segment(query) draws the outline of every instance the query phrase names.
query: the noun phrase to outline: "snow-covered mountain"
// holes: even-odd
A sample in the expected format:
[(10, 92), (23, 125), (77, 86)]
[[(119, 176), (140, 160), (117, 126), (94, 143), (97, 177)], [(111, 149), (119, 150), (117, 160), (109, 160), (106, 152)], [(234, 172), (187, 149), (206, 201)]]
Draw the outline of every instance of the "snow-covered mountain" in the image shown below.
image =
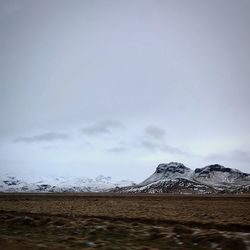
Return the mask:
[(198, 168), (193, 171), (185, 166), (181, 163), (173, 162), (169, 162), (171, 163), (158, 165), (155, 172), (148, 178), (139, 184), (122, 188), (118, 187), (113, 190), (114, 192), (129, 193), (171, 193), (194, 194), (228, 193), (241, 193), (250, 192), (250, 174), (244, 173), (236, 169), (227, 168), (217, 164), (207, 166), (203, 168)]
[(148, 178), (141, 183), (139, 184), (142, 185), (146, 185), (156, 181), (164, 179), (164, 180), (169, 179), (183, 178), (187, 178), (192, 174), (192, 170), (184, 166), (183, 164), (175, 162), (171, 162), (167, 164), (159, 164), (154, 173)]
[(38, 178), (39, 177), (33, 178), (19, 178), (12, 176), (8, 175), (0, 176), (0, 192), (103, 192), (116, 187), (121, 187), (135, 184), (131, 181), (125, 180), (119, 181), (115, 181), (110, 177), (108, 177), (101, 175), (93, 179), (89, 178), (60, 177), (52, 178), (54, 177)]
[(216, 185), (218, 185), (239, 184), (240, 185), (249, 184), (250, 180), (250, 174), (244, 173), (236, 169), (227, 168), (218, 164), (213, 164), (215, 165), (210, 165), (203, 168), (196, 168), (193, 174), (193, 179), (197, 180), (197, 181), (209, 184)]
[(119, 181), (115, 181), (110, 177), (106, 177), (101, 175), (93, 179), (89, 178), (55, 177), (57, 178), (19, 178), (8, 175), (0, 176), (0, 192), (103, 192), (107, 191), (125, 193), (171, 193), (194, 194), (232, 193), (250, 193), (250, 174), (244, 173), (236, 169), (227, 168), (223, 166), (216, 164), (192, 170), (181, 163), (173, 162), (166, 164), (159, 164), (154, 173), (141, 183), (137, 184), (127, 180)]

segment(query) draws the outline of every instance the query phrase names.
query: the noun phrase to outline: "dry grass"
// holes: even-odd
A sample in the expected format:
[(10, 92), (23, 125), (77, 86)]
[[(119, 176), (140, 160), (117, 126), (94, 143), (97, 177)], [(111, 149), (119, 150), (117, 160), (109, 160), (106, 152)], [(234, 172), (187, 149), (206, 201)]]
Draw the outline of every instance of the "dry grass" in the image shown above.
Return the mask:
[(179, 249), (247, 249), (250, 241), (250, 196), (236, 196), (232, 197), (226, 196), (210, 196), (206, 197), (200, 196), (129, 195), (95, 194), (18, 194), (1, 194), (0, 199), (1, 220), (0, 243), (0, 249), (35, 249), (39, 248), (50, 249)]

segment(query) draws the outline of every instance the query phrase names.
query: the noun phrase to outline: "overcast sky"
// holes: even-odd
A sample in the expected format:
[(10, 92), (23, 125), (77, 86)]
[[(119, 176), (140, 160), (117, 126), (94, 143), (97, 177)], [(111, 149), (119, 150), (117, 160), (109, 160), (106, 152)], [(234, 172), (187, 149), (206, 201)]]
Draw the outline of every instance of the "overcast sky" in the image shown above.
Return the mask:
[(250, 172), (250, 0), (195, 0), (167, 0), (163, 1), (151, 0), (107, 0), (103, 1), (85, 0), (0, 0), (0, 172), (21, 175), (65, 175), (93, 177), (102, 174), (122, 179), (142, 180), (152, 173), (159, 163), (173, 161), (181, 162), (192, 169), (216, 163)]

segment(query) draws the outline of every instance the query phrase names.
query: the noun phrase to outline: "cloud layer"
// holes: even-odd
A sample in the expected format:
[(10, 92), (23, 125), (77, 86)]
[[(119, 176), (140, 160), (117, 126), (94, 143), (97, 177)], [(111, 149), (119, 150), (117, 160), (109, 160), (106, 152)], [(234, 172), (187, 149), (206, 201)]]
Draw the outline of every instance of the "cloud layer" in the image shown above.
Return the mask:
[(150, 174), (159, 162), (180, 161), (193, 168), (216, 162), (250, 172), (249, 160), (250, 140), (250, 83), (249, 59), (250, 55), (250, 1), (221, 0), (217, 1), (199, 1), (195, 0), (183, 1), (147, 1), (143, 0), (131, 1), (83, 1), (55, 0), (51, 1), (17, 0), (0, 0), (0, 135), (0, 160), (0, 173), (3, 168), (21, 173), (26, 169), (28, 173), (43, 171), (47, 173), (86, 175), (99, 174), (142, 178)]
[(229, 151), (220, 153), (214, 153), (207, 156), (206, 157), (207, 160), (217, 161), (219, 162), (223, 161), (232, 162), (239, 164), (242, 162), (248, 163), (250, 166), (250, 151), (238, 150), (233, 150)]
[(90, 126), (84, 127), (81, 131), (82, 133), (87, 135), (94, 136), (105, 134), (110, 134), (115, 130), (124, 129), (124, 125), (120, 122), (116, 121), (103, 121), (94, 124)]
[(14, 139), (13, 142), (18, 143), (23, 142), (27, 143), (44, 142), (62, 141), (69, 140), (69, 138), (70, 138), (68, 134), (55, 132), (47, 132), (49, 133), (38, 134), (40, 135), (29, 136), (23, 137), (25, 136), (21, 136)]

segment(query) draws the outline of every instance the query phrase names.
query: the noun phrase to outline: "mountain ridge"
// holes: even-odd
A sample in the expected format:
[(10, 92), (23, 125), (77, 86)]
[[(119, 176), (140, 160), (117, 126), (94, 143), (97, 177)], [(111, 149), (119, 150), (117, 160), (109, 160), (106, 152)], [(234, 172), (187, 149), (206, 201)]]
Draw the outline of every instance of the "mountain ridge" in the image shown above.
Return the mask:
[(117, 187), (113, 192), (138, 193), (177, 193), (184, 194), (186, 193), (193, 194), (238, 193), (246, 193), (250, 192), (250, 174), (244, 173), (237, 169), (227, 168), (218, 164), (214, 164), (193, 170), (185, 166), (184, 164), (176, 162), (171, 162), (169, 163), (162, 163), (158, 165), (154, 173), (142, 182), (134, 186), (121, 188)]
[(95, 178), (73, 177), (47, 177), (24, 179), (26, 178), (18, 178), (14, 176), (6, 175), (0, 177), (0, 191), (3, 192), (101, 192), (117, 187), (121, 187), (135, 184), (131, 181), (127, 180), (116, 181), (111, 178), (112, 177), (100, 175)]
[(27, 180), (8, 175), (0, 177), (0, 192), (101, 192), (136, 193), (163, 193), (186, 194), (220, 194), (227, 193), (231, 194), (238, 193), (250, 193), (250, 174), (242, 172), (237, 169), (228, 168), (218, 164), (214, 164), (193, 170), (178, 162), (171, 162), (169, 163), (162, 163), (157, 166), (155, 172), (143, 181), (138, 184), (128, 180), (114, 181), (111, 177), (100, 175), (93, 179), (80, 177), (70, 178), (61, 177), (49, 178), (27, 179)]

